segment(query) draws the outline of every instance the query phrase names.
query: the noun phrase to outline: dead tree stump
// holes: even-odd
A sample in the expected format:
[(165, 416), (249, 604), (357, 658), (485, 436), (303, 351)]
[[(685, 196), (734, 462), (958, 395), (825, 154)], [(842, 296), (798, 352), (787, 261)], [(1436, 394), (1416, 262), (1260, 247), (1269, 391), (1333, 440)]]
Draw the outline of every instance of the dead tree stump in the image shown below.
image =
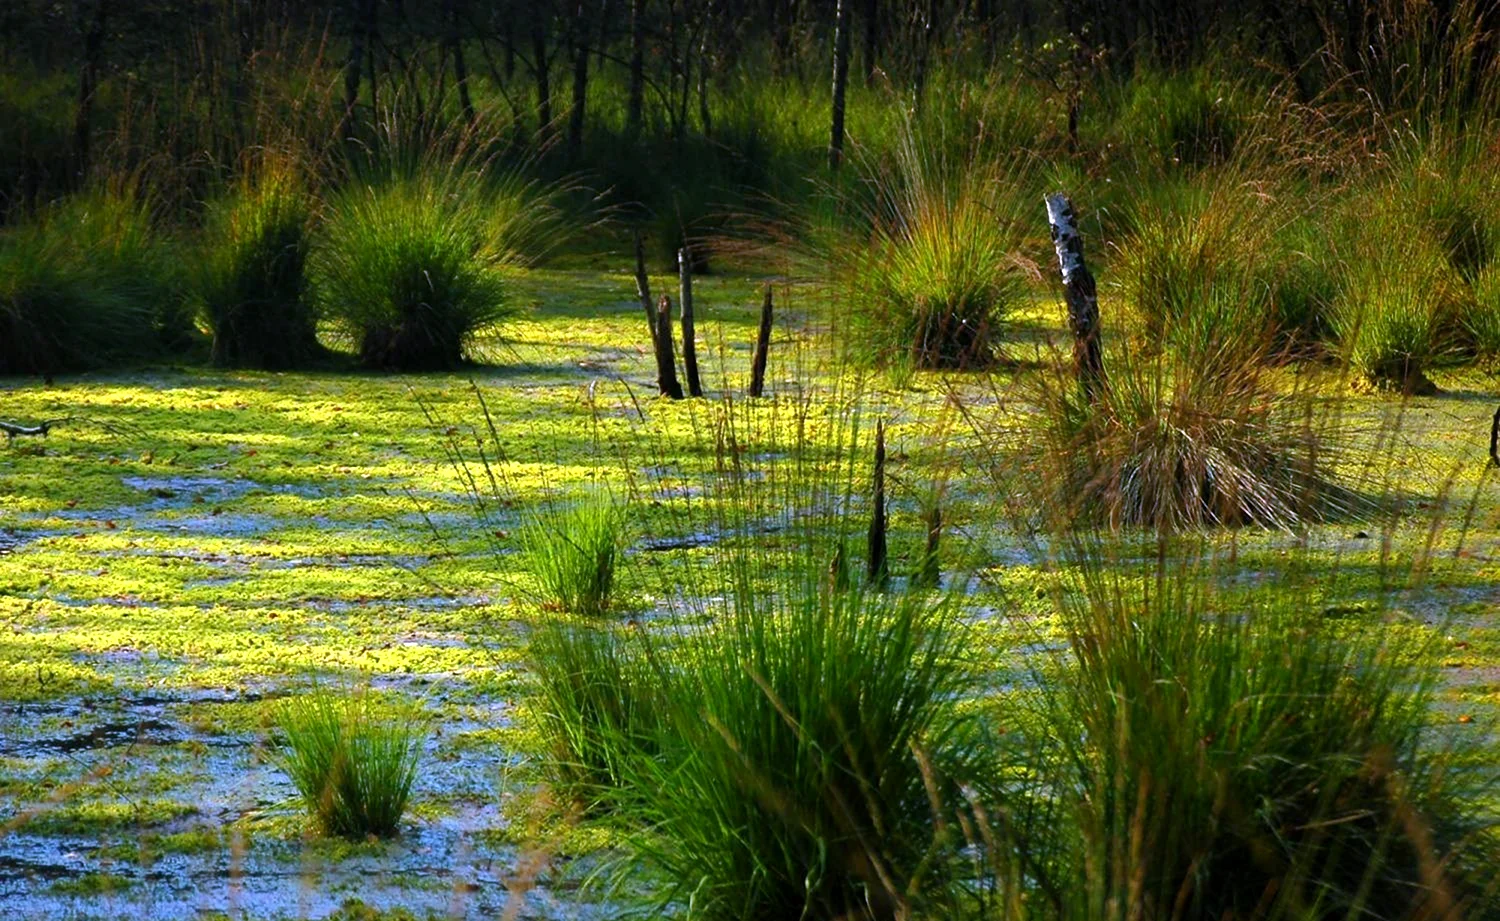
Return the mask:
[(886, 456), (883, 420), (877, 422), (873, 478), (873, 503), (872, 516), (867, 539), (867, 576), (870, 586), (882, 591), (888, 584), (887, 518), (885, 496), (885, 464)]
[(671, 301), (667, 295), (662, 295), (657, 304), (656, 312), (654, 345), (658, 374), (658, 385), (660, 394), (675, 400), (681, 400), (684, 394), (676, 374), (675, 354), (671, 321)]
[(647, 320), (652, 339), (653, 351), (656, 351), (656, 312), (653, 306), (645, 262), (643, 237), (639, 230), (634, 233), (635, 277), (638, 296)]
[(936, 588), (941, 582), (940, 555), (940, 545), (943, 526), (943, 519), (941, 507), (938, 501), (934, 500), (931, 505), (923, 509), (921, 517), (926, 527), (926, 539), (920, 566), (915, 577), (916, 584), (922, 587)]
[(759, 397), (763, 396), (765, 375), (772, 328), (773, 296), (771, 285), (767, 284), (765, 288), (755, 348), (753, 353), (749, 397)]
[(703, 396), (696, 355), (695, 322), (693, 303), (692, 286), (693, 261), (689, 249), (685, 247), (678, 252), (678, 262), (680, 281), (681, 322), (683, 339), (683, 361), (687, 387), (689, 395), (696, 398)]
[(1489, 450), (1491, 462), (1494, 466), (1500, 467), (1500, 408), (1497, 408), (1492, 419), (1492, 424)]
[(1106, 384), (1101, 349), (1096, 284), (1085, 264), (1082, 239), (1076, 224), (1076, 216), (1068, 196), (1059, 192), (1047, 196), (1045, 200), (1051, 232), (1063, 283), (1070, 327), (1074, 341), (1073, 350), (1075, 373), (1087, 399), (1093, 403)]

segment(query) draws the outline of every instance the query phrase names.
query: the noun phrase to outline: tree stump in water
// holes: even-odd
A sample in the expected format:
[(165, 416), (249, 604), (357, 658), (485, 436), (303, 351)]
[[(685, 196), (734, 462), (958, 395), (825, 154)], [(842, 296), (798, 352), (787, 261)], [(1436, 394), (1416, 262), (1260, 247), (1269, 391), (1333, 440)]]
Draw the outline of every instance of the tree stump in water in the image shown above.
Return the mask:
[(756, 343), (752, 359), (751, 378), (748, 395), (757, 398), (763, 395), (764, 383), (772, 325), (773, 299), (772, 287), (768, 284), (765, 288)]
[(675, 400), (681, 400), (684, 394), (676, 375), (675, 358), (671, 319), (671, 301), (667, 295), (662, 295), (657, 304), (654, 341), (660, 394)]
[(693, 263), (689, 249), (685, 247), (679, 250), (678, 263), (680, 282), (681, 320), (683, 339), (683, 354), (684, 370), (689, 396), (695, 397), (703, 397), (696, 354), (695, 327), (692, 288)]
[(1077, 229), (1075, 212), (1067, 196), (1059, 191), (1045, 198), (1051, 232), (1063, 283), (1070, 327), (1074, 340), (1073, 354), (1076, 376), (1086, 396), (1092, 403), (1106, 384), (1101, 351), (1096, 283), (1085, 265), (1082, 238)]

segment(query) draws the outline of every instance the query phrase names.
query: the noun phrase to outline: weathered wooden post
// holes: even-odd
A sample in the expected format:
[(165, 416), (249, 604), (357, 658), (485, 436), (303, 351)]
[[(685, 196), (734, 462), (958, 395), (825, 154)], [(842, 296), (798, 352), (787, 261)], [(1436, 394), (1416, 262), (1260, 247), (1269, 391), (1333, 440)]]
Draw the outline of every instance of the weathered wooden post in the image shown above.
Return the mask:
[(883, 420), (877, 422), (873, 479), (873, 507), (867, 542), (867, 576), (871, 587), (884, 590), (888, 582), (887, 523), (885, 496), (885, 441)]
[(684, 247), (678, 251), (678, 262), (680, 281), (681, 320), (683, 339), (683, 357), (685, 377), (689, 395), (695, 397), (703, 397), (696, 355), (695, 327), (692, 288), (693, 261), (688, 248)]
[(683, 398), (683, 392), (676, 375), (675, 358), (671, 320), (671, 300), (665, 293), (659, 300), (656, 309), (655, 334), (655, 353), (658, 372), (658, 384), (660, 394), (677, 401)]
[(771, 285), (767, 284), (764, 290), (764, 295), (756, 343), (752, 359), (751, 379), (749, 389), (749, 397), (759, 397), (763, 395), (765, 374), (772, 327), (773, 297)]
[(1085, 264), (1082, 239), (1076, 225), (1076, 216), (1070, 200), (1064, 193), (1058, 192), (1047, 196), (1045, 200), (1054, 245), (1063, 282), (1070, 327), (1074, 340), (1073, 352), (1076, 375), (1087, 399), (1094, 401), (1106, 384), (1101, 351), (1098, 302), (1095, 282)]

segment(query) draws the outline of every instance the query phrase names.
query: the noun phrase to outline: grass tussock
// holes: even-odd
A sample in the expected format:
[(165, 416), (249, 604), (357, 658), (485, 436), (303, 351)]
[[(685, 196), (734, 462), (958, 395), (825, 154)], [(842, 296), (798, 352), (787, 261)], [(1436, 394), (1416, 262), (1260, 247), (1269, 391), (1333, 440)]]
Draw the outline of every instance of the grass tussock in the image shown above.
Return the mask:
[(648, 831), (636, 839), (637, 853), (667, 880), (664, 901), (689, 900), (702, 917), (897, 918), (942, 890), (958, 837), (949, 834), (935, 798), (946, 792), (945, 763), (964, 727), (955, 702), (971, 682), (951, 612), (915, 596), (890, 596), (845, 588), (826, 578), (810, 577), (806, 586), (783, 585), (779, 600), (727, 613), (714, 629), (682, 642), (656, 670), (658, 719), (657, 754), (628, 760), (622, 801), (627, 814)]
[(1330, 324), (1349, 367), (1362, 381), (1375, 388), (1417, 395), (1430, 394), (1437, 390), (1425, 373), (1435, 364), (1451, 356), (1456, 346), (1454, 331), (1474, 296), (1439, 245), (1397, 214), (1382, 209), (1369, 218), (1369, 224), (1353, 237), (1341, 286), (1330, 313)]
[(439, 178), (396, 178), (370, 185), (354, 184), (338, 192), (328, 204), (326, 224), (312, 260), (319, 307), (355, 341), (361, 365), (386, 370), (449, 370), (463, 365), (466, 345), (474, 334), (513, 313), (506, 299), (505, 273), (513, 258), (492, 226), (485, 196)]
[(619, 800), (626, 780), (627, 761), (653, 752), (658, 715), (656, 686), (638, 648), (628, 636), (608, 625), (593, 626), (558, 622), (542, 625), (533, 634), (527, 648), (527, 663), (536, 682), (539, 698), (533, 705), (546, 753), (544, 768), (551, 788), (566, 799), (579, 804), (587, 811), (598, 811)]
[(587, 617), (598, 617), (609, 613), (614, 597), (617, 566), (624, 536), (625, 515), (623, 506), (611, 496), (602, 493), (586, 497), (575, 504), (545, 508), (527, 521), (521, 533), (521, 541), (528, 568), (539, 585), (546, 606), (564, 612)]
[(1277, 326), (1275, 298), (1280, 270), (1278, 235), (1284, 220), (1285, 198), (1233, 171), (1226, 170), (1192, 182), (1148, 189), (1135, 210), (1132, 232), (1121, 245), (1115, 265), (1121, 292), (1140, 329), (1141, 345), (1147, 352), (1161, 347), (1194, 357), (1212, 349), (1231, 355), (1257, 349)]
[(1033, 436), (1040, 439), (1035, 462), (1028, 466), (1034, 508), (1066, 525), (1092, 522), (1114, 528), (1142, 527), (1168, 533), (1214, 526), (1252, 524), (1288, 530), (1338, 511), (1348, 498), (1334, 483), (1331, 470), (1339, 445), (1299, 391), (1253, 356), (1211, 352), (1192, 360), (1164, 355), (1153, 359), (1113, 352), (1108, 363), (1109, 382), (1092, 403), (1066, 378), (1039, 381), (1041, 410)]
[(230, 194), (210, 207), (206, 225), (198, 295), (204, 316), (213, 333), (212, 359), (218, 366), (275, 369), (302, 368), (326, 355), (316, 336), (319, 314), (308, 289), (307, 270), (315, 202), (291, 162), (268, 158), (242, 180)]
[(1471, 836), (1478, 830), (1474, 778), (1428, 747), (1434, 673), (1427, 648), (1377, 622), (1337, 626), (1310, 615), (1299, 592), (1218, 590), (1212, 564), (1191, 547), (1176, 546), (1146, 565), (1107, 562), (1097, 542), (1083, 554), (1075, 590), (1058, 596), (1070, 647), (1068, 661), (1041, 687), (1040, 725), (1051, 727), (1045, 744), (1055, 755), (1033, 776), (1045, 801), (1012, 811), (1035, 822), (1017, 842), (1029, 880), (1010, 879), (1053, 902), (1030, 917), (1310, 918), (1423, 917), (1481, 909), (1484, 879), (1468, 875), (1484, 846)]
[(62, 200), (26, 222), (0, 229), (0, 374), (30, 374), (80, 370), (159, 356), (167, 349), (190, 344), (194, 332), (183, 301), (176, 257), (153, 225), (148, 201), (127, 184), (110, 184)]
[(844, 298), (844, 344), (850, 355), (871, 364), (907, 364), (924, 369), (982, 368), (992, 364), (1011, 315), (1025, 300), (1029, 280), (1037, 277), (1036, 267), (1022, 256), (1027, 227), (1036, 223), (1034, 202), (1025, 194), (1015, 171), (1002, 169), (995, 160), (954, 165), (927, 151), (908, 133), (893, 159), (876, 167), (864, 193), (870, 198), (851, 206), (859, 213), (847, 235), (833, 242), (833, 269)]
[(278, 762), (295, 784), (307, 810), (322, 833), (355, 839), (396, 834), (415, 779), (425, 734), (425, 721), (414, 707), (385, 703), (365, 690), (344, 696), (320, 690), (289, 699), (277, 713)]

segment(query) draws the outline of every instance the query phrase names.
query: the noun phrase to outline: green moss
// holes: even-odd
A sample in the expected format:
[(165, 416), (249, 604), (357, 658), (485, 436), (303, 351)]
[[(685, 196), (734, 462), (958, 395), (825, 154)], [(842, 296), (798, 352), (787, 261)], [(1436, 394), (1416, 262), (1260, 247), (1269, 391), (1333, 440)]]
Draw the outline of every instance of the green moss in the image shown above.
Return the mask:
[(17, 826), (32, 834), (73, 835), (87, 836), (117, 833), (159, 826), (197, 813), (197, 808), (189, 804), (163, 800), (148, 800), (137, 802), (95, 802), (67, 803), (16, 819)]
[(76, 877), (57, 880), (48, 888), (52, 894), (80, 897), (97, 897), (120, 893), (129, 890), (134, 882), (126, 877), (108, 873), (95, 872)]

